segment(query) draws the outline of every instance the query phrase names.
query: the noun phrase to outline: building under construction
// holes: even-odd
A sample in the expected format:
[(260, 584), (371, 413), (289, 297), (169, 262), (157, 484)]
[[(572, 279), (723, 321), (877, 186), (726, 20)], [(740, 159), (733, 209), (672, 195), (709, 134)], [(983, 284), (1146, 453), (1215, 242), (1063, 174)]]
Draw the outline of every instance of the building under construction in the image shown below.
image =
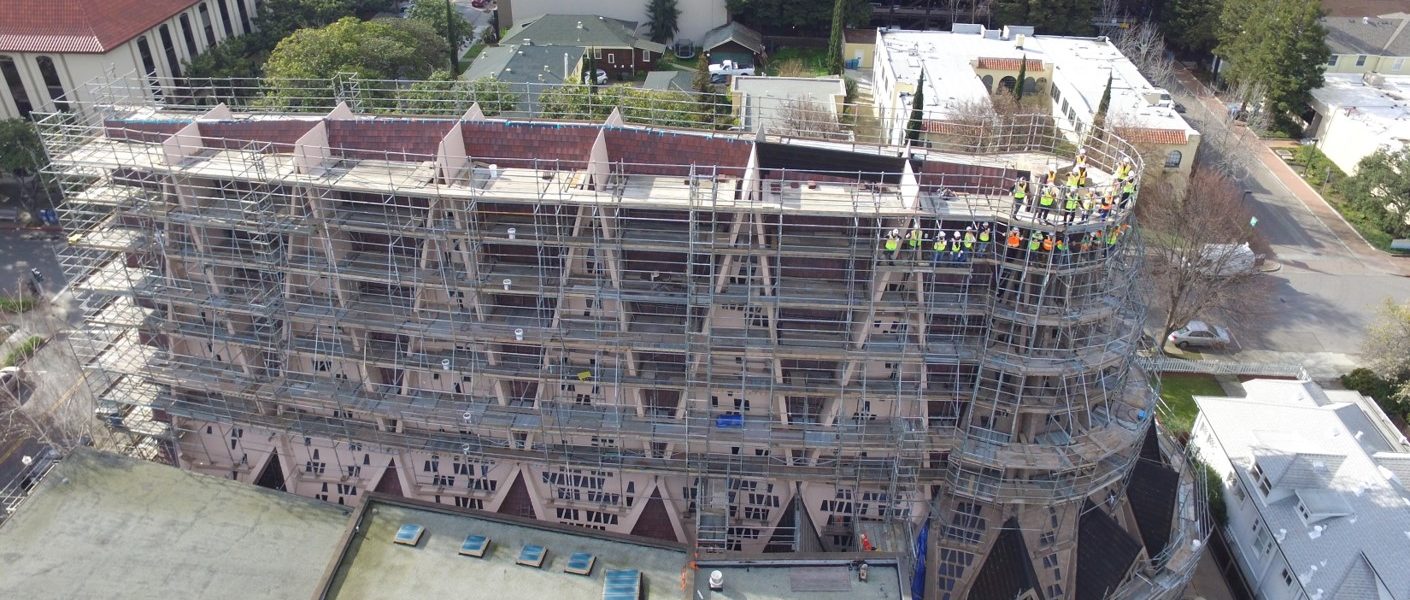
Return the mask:
[[(965, 148), (903, 148), (649, 127), (625, 122), (617, 113), (598, 123), (486, 118), (476, 106), (452, 117), (361, 111), (356, 89), (332, 110), (216, 103), (195, 106), (154, 99), (143, 82), (106, 83), (99, 103), (40, 122), (53, 174), (65, 187), (63, 262), (87, 320), (71, 337), (105, 417), (130, 447), (195, 470), (349, 505), (370, 491), (692, 544), (702, 554), (858, 550), (894, 553), (916, 567), (913, 591), (927, 598), (1171, 598), (1184, 586), (1205, 531), (1202, 501), (1184, 458), (1155, 433), (1152, 384), (1137, 363), (1145, 307), (1138, 291), (1139, 237), (1124, 227), (1131, 211), (1050, 224), (1011, 207), (1014, 180), (1072, 166), (1076, 146), (1042, 120), (968, 135)], [(1093, 185), (1108, 185), (1122, 159), (1140, 156), (1120, 141), (1094, 134), (1084, 143)], [(1032, 245), (1044, 237), (1071, 245)]]

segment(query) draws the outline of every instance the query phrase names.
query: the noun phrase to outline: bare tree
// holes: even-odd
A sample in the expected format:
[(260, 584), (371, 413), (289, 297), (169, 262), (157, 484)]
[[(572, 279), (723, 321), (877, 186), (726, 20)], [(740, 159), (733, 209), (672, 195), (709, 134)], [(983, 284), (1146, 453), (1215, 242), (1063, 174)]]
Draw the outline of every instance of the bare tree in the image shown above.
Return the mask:
[(1369, 325), (1363, 345), (1363, 358), (1365, 366), (1395, 386), (1393, 391), (1394, 401), (1405, 407), (1410, 407), (1410, 303), (1401, 304), (1387, 299), (1374, 322)]
[(1215, 314), (1231, 319), (1252, 318), (1263, 312), (1263, 281), (1250, 258), (1255, 235), (1239, 188), (1221, 172), (1198, 166), (1183, 191), (1165, 186), (1142, 190), (1140, 218), (1147, 243), (1149, 276), (1164, 314), (1162, 326), (1162, 339), (1188, 320)]
[(766, 116), (767, 134), (814, 139), (841, 140), (846, 139), (847, 135), (835, 113), (818, 101), (806, 97), (785, 99), (774, 113)]
[(1168, 88), (1174, 80), (1174, 61), (1167, 52), (1165, 40), (1156, 24), (1148, 20), (1125, 29), (1118, 29), (1111, 41), (1122, 54), (1134, 64), (1143, 76), (1156, 86)]

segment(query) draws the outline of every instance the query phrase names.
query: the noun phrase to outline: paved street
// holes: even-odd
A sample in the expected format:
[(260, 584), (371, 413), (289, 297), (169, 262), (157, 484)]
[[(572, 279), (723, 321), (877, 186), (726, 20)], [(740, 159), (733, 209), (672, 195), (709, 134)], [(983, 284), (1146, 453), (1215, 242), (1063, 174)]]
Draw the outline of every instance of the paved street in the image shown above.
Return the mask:
[[(1272, 274), (1266, 310), (1257, 318), (1231, 325), (1239, 347), (1236, 356), (1246, 360), (1268, 360), (1267, 352), (1358, 354), (1365, 327), (1374, 319), (1377, 309), (1387, 298), (1402, 301), (1410, 297), (1409, 261), (1388, 256), (1365, 244), (1350, 226), (1263, 143), (1252, 139), (1247, 148), (1258, 155), (1241, 184), (1253, 193), (1253, 212), (1259, 220), (1258, 228), (1283, 268)], [(1205, 136), (1199, 153), (1218, 155), (1218, 150), (1209, 141), (1226, 129), (1225, 109), (1218, 99), (1204, 93), (1197, 98), (1176, 87), (1172, 92), (1190, 110), (1186, 115)], [(1205, 89), (1186, 72), (1180, 71), (1181, 82), (1192, 91)]]
[(63, 287), (63, 275), (53, 252), (53, 243), (42, 237), (35, 239), (25, 239), (36, 236), (33, 232), (10, 229), (0, 229), (0, 294), (11, 295), (17, 292), (20, 278), (27, 277), (28, 270), (32, 267), (38, 267), (46, 278), (43, 288), (46, 294), (52, 295)]

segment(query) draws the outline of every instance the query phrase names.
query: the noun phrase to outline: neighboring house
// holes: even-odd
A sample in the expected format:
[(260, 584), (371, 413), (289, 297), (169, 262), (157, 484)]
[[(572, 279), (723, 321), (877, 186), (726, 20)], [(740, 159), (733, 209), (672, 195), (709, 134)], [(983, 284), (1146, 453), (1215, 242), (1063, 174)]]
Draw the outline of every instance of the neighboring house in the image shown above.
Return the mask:
[(636, 71), (649, 71), (662, 56), (666, 47), (638, 34), (637, 23), (594, 15), (545, 14), (523, 19), (510, 28), (501, 43), (507, 45), (573, 47), (582, 48), (590, 54), (594, 69), (603, 69), (610, 77), (619, 79), (631, 77)]
[(84, 87), (89, 81), (109, 73), (143, 72), (160, 80), (179, 79), (182, 75), (182, 64), (227, 38), (252, 31), (261, 0), (5, 0), (0, 3), (0, 93), (0, 118), (27, 117), (31, 111), (67, 110), (73, 100), (87, 100), (89, 95)]
[(860, 69), (871, 69), (873, 65), (877, 33), (877, 29), (846, 29), (844, 33), (844, 40), (843, 57), (847, 64), (847, 68)]
[(648, 73), (642, 85), (643, 89), (663, 91), (692, 91), (694, 73), (690, 71), (683, 71), (675, 69), (663, 71), (655, 71)]
[(765, 50), (761, 34), (736, 22), (731, 22), (706, 33), (701, 42), (701, 49), (709, 64), (720, 64), (726, 59), (742, 65), (761, 65), (765, 55)]
[[(1032, 27), (1006, 27), (1002, 30), (985, 29), (982, 25), (955, 24), (950, 32), (930, 31), (879, 30), (875, 46), (873, 82), (875, 101), (883, 116), (910, 114), (917, 83), (924, 72), (924, 139), (942, 139), (951, 123), (962, 122), (975, 106), (989, 105), (992, 95), (1012, 92), (1026, 59), (1023, 85), (1028, 98), (1049, 108), (1056, 124), (1076, 144), (1094, 120), (1109, 78), (1113, 86), (1107, 124), (1120, 129), (1121, 137), (1163, 159), (1166, 172), (1177, 185), (1189, 177), (1201, 135), (1178, 114), (1167, 91), (1151, 85), (1108, 39), (1034, 35)], [(908, 117), (888, 118), (891, 141), (903, 140)]]
[(794, 77), (737, 76), (732, 79), (731, 93), (735, 114), (744, 129), (782, 135), (797, 130), (825, 133), (835, 130), (839, 135), (843, 132), (837, 120), (845, 109), (846, 87), (841, 77), (806, 78)]
[(1391, 13), (1380, 17), (1325, 17), (1320, 21), (1327, 31), (1326, 41), (1332, 52), (1326, 68), (1326, 73), (1370, 73), (1410, 75), (1410, 13)]
[(1315, 113), (1308, 128), (1309, 135), (1317, 139), (1317, 148), (1347, 174), (1355, 174), (1360, 161), (1381, 148), (1396, 151), (1410, 144), (1410, 107), (1404, 100), (1410, 97), (1410, 75), (1394, 76), (1367, 73), (1363, 74), (1327, 74), (1324, 86), (1313, 91), (1310, 105)]
[(1410, 445), (1371, 400), (1349, 391), (1324, 391), (1312, 381), (1255, 380), (1244, 383), (1247, 398), (1196, 397), (1200, 410), (1190, 442), (1223, 483), (1228, 516), (1225, 534), (1236, 561), (1257, 597), (1263, 600), (1339, 599), (1410, 600), (1410, 492)]
[[(680, 12), (677, 22), (679, 28), (675, 40), (700, 40), (707, 31), (730, 21), (725, 0), (677, 0), (676, 4)], [(561, 0), (497, 0), (497, 9), (501, 27), (512, 27), (537, 15), (559, 12), (569, 7), (579, 8), (578, 4), (566, 3)], [(649, 3), (645, 0), (594, 0), (590, 3), (581, 3), (581, 7), (590, 7), (594, 14), (629, 22), (646, 23), (648, 19), (646, 9)]]
[(526, 114), (535, 114), (538, 95), (544, 90), (546, 85), (559, 85), (570, 82), (580, 82), (583, 72), (585, 51), (582, 47), (503, 44), (498, 46), (486, 47), (462, 75), (462, 79), (473, 81), (484, 78), (489, 78), (509, 84), (512, 91), (520, 96), (514, 111)]

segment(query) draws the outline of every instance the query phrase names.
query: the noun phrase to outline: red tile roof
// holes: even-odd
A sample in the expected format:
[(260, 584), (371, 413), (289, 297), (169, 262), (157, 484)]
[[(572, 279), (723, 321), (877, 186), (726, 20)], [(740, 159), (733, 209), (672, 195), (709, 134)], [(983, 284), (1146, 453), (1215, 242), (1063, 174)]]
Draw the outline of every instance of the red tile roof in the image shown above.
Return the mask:
[(1184, 145), (1188, 140), (1187, 133), (1183, 130), (1127, 127), (1117, 129), (1116, 134), (1130, 143), (1142, 143), (1166, 145)]
[(928, 119), (923, 122), (923, 128), (926, 133), (957, 134), (974, 133), (976, 129), (976, 125), (946, 121)]
[(195, 4), (200, 0), (2, 0), (0, 4), (0, 51), (15, 52), (93, 53), (104, 53), (126, 42)]
[[(978, 57), (976, 67), (977, 69), (996, 70), (1010, 70), (1017, 71), (1020, 67), (1020, 58), (988, 57)], [(1027, 69), (1031, 71), (1040, 71), (1044, 69), (1044, 64), (1042, 60), (1034, 59), (1027, 59)]]

